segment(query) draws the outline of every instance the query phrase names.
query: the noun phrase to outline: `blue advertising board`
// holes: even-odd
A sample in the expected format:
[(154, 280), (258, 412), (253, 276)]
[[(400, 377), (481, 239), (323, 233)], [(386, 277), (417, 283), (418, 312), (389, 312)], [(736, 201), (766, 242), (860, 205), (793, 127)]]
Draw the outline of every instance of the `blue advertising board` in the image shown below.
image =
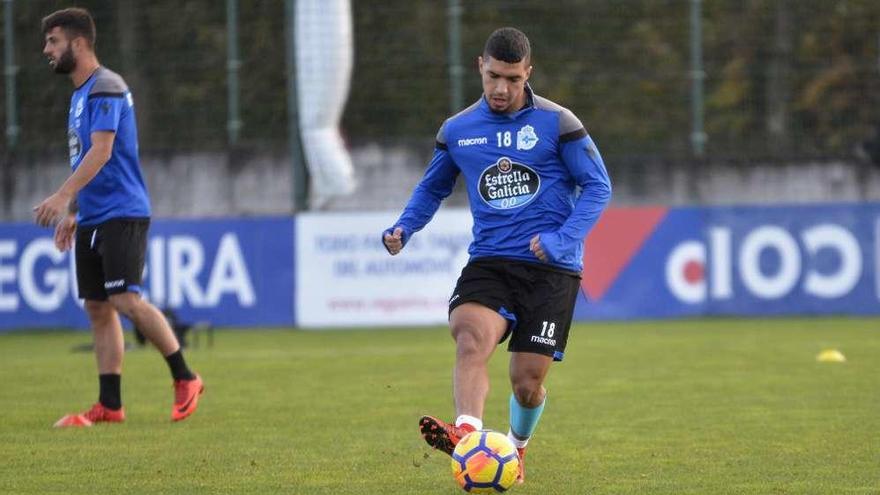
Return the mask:
[(587, 240), (585, 252), (584, 295), (577, 305), (576, 320), (683, 317), (695, 316), (848, 315), (880, 315), (880, 280), (878, 276), (880, 225), (880, 204), (834, 204), (827, 205), (688, 208), (642, 208), (610, 210)]
[[(662, 207), (614, 208), (606, 211), (586, 240), (581, 296), (575, 306), (576, 321), (721, 316), (828, 315), (880, 315), (880, 204), (856, 204), (666, 208)], [(208, 321), (216, 325), (237, 327), (314, 325), (349, 325), (426, 324), (415, 317), (388, 316), (387, 307), (367, 319), (362, 304), (345, 312), (309, 307), (327, 300), (376, 297), (375, 287), (388, 283), (383, 274), (365, 270), (354, 284), (344, 285), (323, 273), (328, 255), (313, 242), (293, 242), (302, 218), (270, 217), (202, 220), (156, 220), (151, 228), (144, 283), (145, 296), (159, 307), (174, 309), (182, 321)], [(20, 223), (0, 225), (0, 331), (21, 328), (88, 328), (88, 323), (77, 295), (72, 255), (56, 251), (50, 230)], [(351, 250), (341, 254), (353, 258), (348, 265), (369, 260), (375, 250), (383, 261), (386, 256), (372, 227), (364, 238), (377, 244), (362, 252)], [(436, 324), (445, 321), (445, 300), (453, 282), (428, 284), (441, 300)], [(329, 220), (313, 213), (313, 228), (301, 230), (305, 236), (325, 231)], [(448, 234), (470, 239), (466, 222), (457, 222)], [(363, 217), (337, 212), (331, 216), (338, 224), (350, 216), (354, 226), (363, 223)], [(313, 315), (309, 321), (297, 319), (296, 301)], [(297, 277), (296, 262), (308, 268)], [(297, 290), (308, 290), (309, 297), (296, 297)], [(406, 303), (414, 295), (408, 292), (401, 296)]]
[[(155, 220), (151, 226), (145, 267), (144, 296), (159, 307), (173, 309), (182, 321), (207, 321), (220, 326), (291, 326), (294, 322), (293, 249), (294, 242), (293, 219), (289, 217), (264, 217), (245, 219), (174, 220)], [(73, 253), (60, 253), (54, 246), (51, 230), (24, 223), (0, 224), (0, 331), (21, 328), (88, 328), (88, 323), (77, 295)]]

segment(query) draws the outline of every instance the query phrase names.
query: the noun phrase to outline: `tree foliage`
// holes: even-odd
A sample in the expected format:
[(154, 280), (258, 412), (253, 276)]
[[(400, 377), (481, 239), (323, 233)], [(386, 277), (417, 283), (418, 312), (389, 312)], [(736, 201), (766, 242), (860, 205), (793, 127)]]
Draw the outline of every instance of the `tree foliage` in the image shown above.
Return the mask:
[[(716, 156), (759, 157), (847, 156), (880, 120), (880, 3), (875, 0), (703, 0), (702, 48), (705, 73), (707, 151)], [(525, 30), (533, 43), (534, 90), (574, 110), (607, 154), (688, 158), (691, 123), (690, 0), (558, 0), (487, 0), (463, 3), (461, 39), (466, 104), (481, 96), (476, 61), (486, 37), (496, 26), (513, 25)], [(227, 41), (225, 1), (191, 1), (83, 0), (73, 3), (89, 8), (97, 19), (99, 59), (127, 79), (135, 94), (143, 149), (152, 151), (218, 149), (226, 146)], [(355, 62), (350, 96), (342, 126), (351, 143), (430, 138), (450, 112), (449, 38), (447, 1), (429, 2), (352, 0), (355, 41)], [(257, 147), (284, 149), (286, 136), (284, 1), (239, 1), (243, 141)], [(19, 145), (27, 149), (64, 148), (64, 121), (71, 87), (67, 81), (51, 74), (41, 54), (40, 18), (55, 9), (69, 6), (70, 2), (51, 0), (14, 1), (18, 104), (22, 132)]]

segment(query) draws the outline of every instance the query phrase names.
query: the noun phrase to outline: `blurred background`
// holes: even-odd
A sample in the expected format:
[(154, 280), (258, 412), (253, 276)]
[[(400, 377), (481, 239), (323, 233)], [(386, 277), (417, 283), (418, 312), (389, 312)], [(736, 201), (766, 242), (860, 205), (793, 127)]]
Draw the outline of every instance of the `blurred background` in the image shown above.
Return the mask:
[[(339, 126), (354, 167), (356, 191), (315, 207), (338, 210), (397, 208), (404, 202), (430, 156), (433, 137), (445, 118), (480, 97), (475, 61), (489, 32), (502, 25), (518, 26), (530, 36), (534, 51), (532, 85), (536, 92), (569, 107), (578, 115), (600, 147), (616, 186), (615, 204), (709, 204), (764, 201), (847, 201), (880, 198), (877, 164), (880, 160), (880, 3), (870, 0), (561, 0), (549, 3), (535, 0), (435, 1), (429, 2), (357, 0), (350, 2), (353, 56), (350, 86)], [(31, 203), (48, 191), (46, 181), (32, 178), (36, 167), (53, 185), (66, 174), (65, 114), (71, 89), (68, 81), (51, 73), (41, 52), (40, 18), (56, 9), (75, 4), (89, 9), (97, 20), (99, 60), (125, 77), (135, 96), (143, 157), (158, 214), (168, 216), (288, 213), (311, 207), (296, 200), (296, 151), (291, 152), (288, 99), (290, 1), (270, 1), (4, 0), (5, 98), (0, 103), (7, 127), (2, 136), (2, 219), (27, 220)], [(207, 187), (210, 201), (188, 200)], [(459, 193), (450, 202), (464, 205)]]
[[(148, 262), (149, 296), (191, 320), (206, 319), (229, 325), (341, 325), (444, 323), (447, 296), (467, 255), (469, 220), (461, 182), (429, 229), (400, 257), (388, 258), (377, 237), (396, 218), (425, 169), (441, 122), (481, 96), (476, 60), (488, 35), (498, 26), (518, 26), (532, 39), (533, 90), (573, 110), (601, 149), (614, 184), (612, 207), (587, 240), (586, 271), (576, 318), (647, 318), (694, 315), (877, 314), (880, 296), (880, 3), (875, 0), (485, 0), (481, 1), (253, 0), (3, 0), (4, 132), (0, 138), (0, 221), (0, 283), (0, 310), (16, 316), (6, 326), (86, 325), (77, 305), (69, 259), (53, 251), (49, 230), (32, 227), (32, 209), (69, 176), (65, 123), (72, 88), (69, 79), (52, 74), (42, 53), (41, 17), (72, 4), (90, 9), (97, 23), (99, 60), (126, 78), (136, 102), (141, 156), (156, 217)], [(395, 289), (377, 295), (376, 284)]]
[[(445, 456), (431, 454), (413, 428), (419, 415), (452, 413), (448, 390), (455, 350), (446, 328), (449, 297), (468, 255), (472, 222), (462, 184), (399, 256), (388, 256), (379, 235), (394, 223), (431, 157), (435, 135), (443, 120), (481, 97), (476, 60), (488, 35), (499, 26), (517, 26), (531, 37), (534, 91), (573, 110), (596, 141), (614, 183), (612, 203), (585, 239), (584, 269), (563, 367), (550, 373), (551, 404), (530, 450), (529, 481), (514, 494), (880, 494), (880, 84), (880, 0), (0, 0), (3, 75), (0, 84), (0, 411), (0, 494), (157, 493), (458, 494)], [(169, 315), (179, 335), (188, 337), (187, 359), (209, 384), (198, 414), (181, 427), (167, 427), (168, 377), (153, 352), (127, 352), (124, 377), (128, 425), (61, 435), (48, 426), (96, 392), (91, 355), (90, 326), (78, 296), (73, 253), (56, 251), (51, 229), (35, 226), (32, 209), (70, 175), (66, 127), (72, 84), (51, 71), (42, 53), (41, 17), (73, 5), (89, 8), (97, 22), (99, 60), (127, 80), (136, 103), (141, 159), (153, 207), (142, 295)], [(488, 427), (503, 428), (507, 420), (507, 358), (499, 352), (491, 361), (492, 387), (484, 416)]]

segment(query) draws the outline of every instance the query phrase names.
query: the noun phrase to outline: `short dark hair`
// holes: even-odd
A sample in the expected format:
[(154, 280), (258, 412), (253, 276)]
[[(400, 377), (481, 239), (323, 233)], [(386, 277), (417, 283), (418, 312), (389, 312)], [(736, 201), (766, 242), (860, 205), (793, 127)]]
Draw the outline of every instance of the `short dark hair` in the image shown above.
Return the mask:
[(91, 15), (86, 9), (80, 8), (68, 8), (51, 13), (42, 19), (42, 31), (44, 35), (56, 27), (60, 27), (71, 39), (77, 37), (83, 37), (88, 43), (90, 47), (94, 47), (96, 39), (96, 29), (94, 21)]
[(488, 56), (507, 63), (517, 63), (524, 60), (529, 61), (531, 53), (528, 37), (521, 31), (512, 27), (503, 27), (494, 31), (487, 40), (483, 52), (484, 56)]

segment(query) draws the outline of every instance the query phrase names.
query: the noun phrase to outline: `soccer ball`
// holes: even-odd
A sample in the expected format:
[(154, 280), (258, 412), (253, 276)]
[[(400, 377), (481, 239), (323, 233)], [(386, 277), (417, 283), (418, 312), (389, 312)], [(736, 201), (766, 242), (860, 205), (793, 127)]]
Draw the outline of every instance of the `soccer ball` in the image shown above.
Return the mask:
[(481, 430), (469, 433), (459, 441), (452, 455), (452, 470), (456, 481), (467, 492), (478, 494), (486, 494), (503, 492), (510, 488), (515, 482), (518, 472), (520, 460), (515, 447), (505, 434), (487, 430)]

